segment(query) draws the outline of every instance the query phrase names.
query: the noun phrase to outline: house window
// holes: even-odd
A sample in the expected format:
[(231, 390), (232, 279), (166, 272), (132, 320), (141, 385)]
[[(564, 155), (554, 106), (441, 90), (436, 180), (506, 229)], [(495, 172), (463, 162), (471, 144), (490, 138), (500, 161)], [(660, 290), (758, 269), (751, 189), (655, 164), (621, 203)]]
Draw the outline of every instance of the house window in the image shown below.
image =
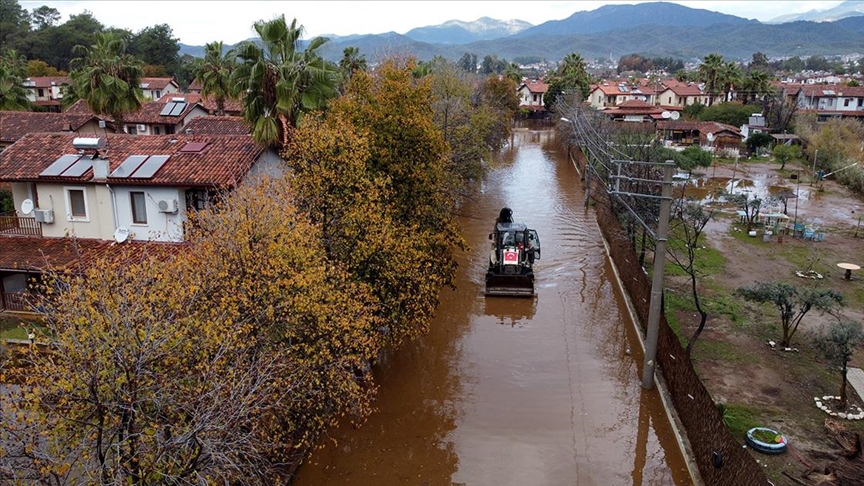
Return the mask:
[(155, 99), (157, 99), (161, 98), (161, 91), (157, 90), (156, 92), (155, 90)]
[(71, 221), (78, 220), (88, 220), (88, 211), (86, 194), (86, 190), (83, 188), (66, 188), (66, 202), (68, 210), (67, 218)]
[(153, 127), (154, 135), (160, 135), (160, 128), (159, 126), (155, 126)]
[(132, 191), (130, 195), (132, 214), (132, 220), (134, 224), (147, 224), (146, 200), (144, 192), (136, 191)]
[(175, 127), (172, 125), (168, 125), (166, 126), (165, 127), (165, 133), (166, 135), (175, 133)]
[(850, 103), (851, 99), (850, 99), (846, 98), (848, 99), (844, 99), (844, 107), (846, 107), (850, 106)]
[(127, 125), (127, 133), (133, 135), (137, 135), (137, 127), (134, 125)]
[(38, 90), (38, 96), (41, 97), (39, 98), (44, 97), (44, 89), (40, 88)]

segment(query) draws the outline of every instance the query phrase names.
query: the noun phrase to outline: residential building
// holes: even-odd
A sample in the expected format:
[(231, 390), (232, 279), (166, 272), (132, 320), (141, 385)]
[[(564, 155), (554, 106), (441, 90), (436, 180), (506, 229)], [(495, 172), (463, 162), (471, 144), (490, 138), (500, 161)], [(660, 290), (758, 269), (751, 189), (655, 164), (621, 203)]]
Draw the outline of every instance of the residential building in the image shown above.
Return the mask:
[(151, 101), (157, 101), (165, 95), (169, 95), (173, 93), (179, 93), (180, 89), (179, 85), (173, 78), (167, 77), (147, 77), (141, 79), (140, 84), (144, 97)]
[(124, 134), (109, 134), (104, 137), (80, 137), (70, 133), (32, 133), (23, 137), (0, 154), (0, 183), (10, 183), (16, 211), (16, 215), (0, 215), (0, 292), (7, 307), (21, 300), (6, 294), (23, 292), (22, 283), (38, 275), (45, 262), (64, 262), (75, 256), (69, 253), (70, 244), (100, 252), (116, 244), (179, 243), (184, 241), (184, 228), (191, 210), (205, 208), (215, 196), (242, 183), (252, 183), (260, 174), (278, 175), (284, 172), (283, 162), (274, 150), (261, 148), (249, 135), (188, 135), (141, 137)]
[(659, 94), (659, 104), (664, 106), (683, 107), (699, 103), (707, 106), (711, 104), (711, 97), (704, 90), (704, 86), (694, 83), (679, 83), (666, 86)]
[[(216, 101), (211, 97), (205, 97), (198, 93), (176, 93), (164, 96), (158, 101), (163, 102), (169, 102), (173, 99), (183, 98), (188, 103), (196, 103), (203, 107), (209, 114), (216, 115), (218, 111), (218, 107)], [(236, 99), (226, 99), (223, 104), (224, 115), (235, 116), (242, 116), (243, 105), (241, 101)]]
[(668, 114), (664, 109), (641, 100), (629, 100), (623, 102), (616, 106), (610, 106), (605, 108), (600, 111), (616, 121), (631, 122), (649, 122), (662, 120), (664, 111)]
[(47, 77), (29, 77), (24, 81), (23, 85), (27, 92), (27, 97), (33, 105), (38, 106), (45, 107), (50, 111), (59, 112), (62, 98), (65, 91), (65, 86), (71, 84), (71, 78), (67, 76), (49, 76)]
[(187, 123), (197, 117), (209, 115), (207, 110), (197, 103), (189, 103), (183, 95), (179, 94), (178, 96), (167, 95), (158, 101), (144, 103), (138, 111), (126, 115), (124, 120), (125, 132), (134, 135), (161, 135), (181, 133)]
[(741, 143), (744, 139), (739, 129), (732, 126), (716, 122), (670, 120), (657, 122), (657, 130), (665, 145), (673, 148), (694, 145), (700, 145), (703, 149), (715, 152), (725, 152), (731, 155), (739, 153)]
[(800, 111), (816, 113), (818, 121), (823, 121), (833, 118), (855, 118), (864, 120), (864, 86), (853, 87), (836, 84), (798, 84), (778, 83), (774, 85), (783, 92), (788, 100), (794, 103)]
[(612, 106), (617, 106), (627, 101), (636, 100), (645, 102), (652, 105), (657, 104), (657, 89), (663, 85), (655, 86), (649, 85), (646, 79), (640, 79), (635, 83), (606, 81), (593, 85), (588, 100), (591, 106), (595, 108), (600, 109)]
[(522, 109), (526, 109), (532, 111), (545, 111), (544, 95), (548, 91), (549, 85), (538, 81), (531, 82), (524, 82), (517, 88), (519, 95), (520, 102), (519, 107)]
[(112, 131), (111, 127), (106, 125), (102, 120), (89, 112), (74, 113), (0, 111), (0, 152), (27, 134), (34, 132), (68, 132), (80, 135), (103, 136)]

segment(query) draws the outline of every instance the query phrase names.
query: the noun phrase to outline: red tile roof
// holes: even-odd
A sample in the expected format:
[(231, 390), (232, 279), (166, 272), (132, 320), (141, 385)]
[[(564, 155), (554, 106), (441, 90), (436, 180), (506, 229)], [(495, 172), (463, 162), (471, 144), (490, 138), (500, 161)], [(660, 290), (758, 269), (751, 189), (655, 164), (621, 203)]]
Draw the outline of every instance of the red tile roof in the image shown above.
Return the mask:
[(10, 143), (16, 141), (28, 133), (35, 132), (49, 132), (76, 131), (90, 121), (98, 122), (99, 118), (90, 113), (60, 113), (36, 112), (0, 111), (0, 142)]
[(190, 91), (200, 91), (203, 85), (197, 78), (192, 81), (188, 87), (189, 92)]
[(661, 114), (664, 110), (658, 106), (651, 105), (651, 104), (641, 100), (628, 100), (614, 107), (606, 107), (602, 112), (612, 115), (648, 115)]
[[(217, 102), (211, 97), (204, 97), (198, 93), (170, 93), (160, 97), (159, 102), (168, 102), (173, 98), (184, 98), (190, 103), (197, 103), (205, 108), (211, 114), (215, 114), (217, 110)], [(235, 115), (239, 116), (242, 112), (243, 106), (242, 101), (234, 99), (226, 99), (224, 103), (224, 110), (226, 115)]]
[[(110, 171), (115, 171), (130, 155), (165, 155), (170, 156), (162, 167), (149, 179), (135, 178), (110, 178), (111, 182), (128, 185), (147, 185), (231, 188), (245, 176), (263, 152), (262, 148), (255, 143), (250, 135), (222, 135), (218, 136), (190, 135), (137, 136), (122, 134), (110, 134), (104, 138), (107, 149), (100, 151), (101, 156), (109, 158)], [(29, 181), (86, 182), (92, 180), (92, 169), (86, 170), (81, 177), (47, 177), (39, 175), (62, 155), (79, 153), (72, 145), (75, 134), (31, 133), (20, 139), (0, 154), (0, 181), (19, 182)], [(199, 152), (180, 152), (187, 142), (205, 142), (206, 146)]]
[(135, 112), (127, 114), (124, 118), (124, 123), (129, 124), (146, 124), (169, 125), (177, 125), (182, 123), (184, 118), (196, 107), (201, 106), (196, 103), (188, 103), (181, 113), (175, 116), (159, 115), (168, 103), (160, 101), (146, 102), (142, 104), (141, 109)]
[[(28, 77), (25, 81), (25, 87), (32, 88), (49, 88), (53, 86), (59, 86), (63, 84), (71, 84), (71, 78), (68, 76), (49, 76), (45, 77)], [(27, 85), (27, 81), (33, 82), (33, 85)]]
[(531, 93), (547, 93), (549, 85), (545, 83), (539, 82), (526, 82), (521, 85), (527, 87)]
[(186, 125), (184, 130), (188, 133), (202, 135), (244, 135), (250, 133), (250, 129), (241, 116), (218, 116), (212, 115), (210, 116), (202, 116), (195, 118)]
[(170, 84), (172, 84), (179, 89), (179, 86), (173, 78), (167, 77), (149, 77), (145, 78), (141, 78), (140, 85), (142, 89), (153, 90), (162, 90)]
[(64, 111), (64, 113), (84, 113), (93, 115), (94, 114), (87, 105), (85, 100), (79, 99)]
[(695, 130), (701, 133), (716, 133), (725, 131), (730, 132), (735, 135), (741, 136), (739, 129), (733, 126), (716, 122), (704, 121), (662, 121), (657, 123), (657, 128), (663, 130)]
[(701, 89), (699, 85), (695, 84), (680, 84), (673, 86), (668, 86), (668, 89), (674, 92), (678, 96), (702, 96), (707, 94)]
[(150, 255), (163, 258), (188, 248), (187, 244), (180, 243), (129, 241), (119, 244), (111, 241), (83, 238), (55, 238), (0, 235), (0, 270), (13, 271), (33, 271), (40, 272), (52, 269), (58, 270), (72, 267), (80, 264), (87, 265), (99, 258), (117, 258), (129, 250), (139, 259)]

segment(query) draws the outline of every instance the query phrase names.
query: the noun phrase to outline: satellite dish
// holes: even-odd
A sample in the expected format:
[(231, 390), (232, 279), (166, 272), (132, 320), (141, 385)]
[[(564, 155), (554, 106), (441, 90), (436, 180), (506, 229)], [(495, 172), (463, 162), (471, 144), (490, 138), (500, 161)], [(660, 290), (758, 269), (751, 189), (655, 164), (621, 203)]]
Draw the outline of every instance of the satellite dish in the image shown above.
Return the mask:
[(677, 112), (671, 112), (670, 115), (671, 119), (674, 120), (678, 120), (680, 117), (680, 113), (676, 111)]
[(114, 234), (114, 238), (117, 243), (121, 243), (127, 240), (129, 234), (129, 230), (127, 228), (121, 227), (116, 230)]
[(708, 133), (706, 136), (706, 137), (709, 142), (714, 140), (715, 137), (713, 133)]
[(31, 213), (34, 208), (33, 200), (29, 199), (25, 199), (21, 204), (21, 210), (22, 214), (27, 215)]
[(663, 117), (661, 118), (667, 119), (671, 118), (672, 114), (668, 111), (663, 111), (661, 115)]

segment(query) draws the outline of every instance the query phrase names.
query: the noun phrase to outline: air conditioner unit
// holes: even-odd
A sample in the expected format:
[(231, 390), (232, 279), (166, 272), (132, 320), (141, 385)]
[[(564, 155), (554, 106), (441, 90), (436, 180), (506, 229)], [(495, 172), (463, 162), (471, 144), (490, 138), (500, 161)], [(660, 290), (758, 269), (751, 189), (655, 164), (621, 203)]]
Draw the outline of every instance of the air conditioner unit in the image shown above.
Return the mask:
[(158, 202), (159, 212), (164, 213), (178, 213), (178, 201), (175, 199), (172, 200), (159, 200)]
[(54, 222), (54, 215), (53, 210), (49, 209), (34, 209), (34, 216), (37, 222), (49, 224)]
[(143, 124), (137, 124), (137, 131), (147, 131), (147, 125)]

